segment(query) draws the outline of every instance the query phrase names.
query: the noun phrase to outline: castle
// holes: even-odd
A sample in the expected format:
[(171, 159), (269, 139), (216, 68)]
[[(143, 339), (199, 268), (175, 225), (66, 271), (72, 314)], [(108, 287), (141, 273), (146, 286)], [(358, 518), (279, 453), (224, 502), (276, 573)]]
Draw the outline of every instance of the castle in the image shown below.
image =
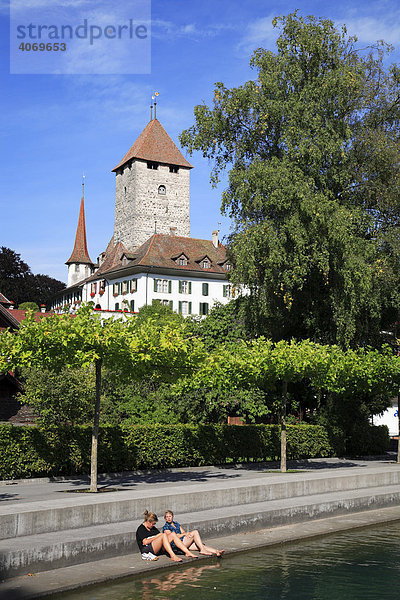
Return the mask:
[(157, 119), (150, 121), (126, 154), (113, 170), (116, 176), (115, 221), (113, 235), (105, 251), (100, 254), (96, 264), (91, 261), (87, 247), (84, 201), (82, 197), (74, 248), (68, 261), (68, 287), (57, 294), (52, 308), (57, 311), (64, 310), (66, 305), (73, 311), (83, 302), (93, 301), (95, 309), (107, 316), (117, 312), (137, 312), (142, 306), (159, 302), (184, 315), (206, 315), (215, 302), (227, 303), (234, 293), (226, 278), (231, 267), (225, 248), (218, 240), (218, 231), (214, 231), (210, 240), (190, 238), (190, 173), (192, 166), (185, 158)]

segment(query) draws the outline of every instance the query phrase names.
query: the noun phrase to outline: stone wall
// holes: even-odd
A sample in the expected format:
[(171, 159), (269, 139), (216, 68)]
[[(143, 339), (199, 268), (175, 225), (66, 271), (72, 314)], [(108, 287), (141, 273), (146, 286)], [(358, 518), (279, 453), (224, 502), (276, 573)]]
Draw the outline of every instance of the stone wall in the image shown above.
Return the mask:
[[(171, 228), (175, 228), (175, 234), (179, 236), (190, 237), (190, 219), (189, 215), (190, 193), (190, 169), (180, 167), (177, 173), (170, 172), (168, 165), (158, 165), (158, 169), (148, 169), (146, 161), (135, 160), (117, 171), (116, 178), (116, 193), (114, 242), (120, 241), (131, 251), (142, 244), (154, 233), (156, 228), (157, 233), (170, 234)], [(160, 186), (165, 186), (165, 194), (160, 193)]]

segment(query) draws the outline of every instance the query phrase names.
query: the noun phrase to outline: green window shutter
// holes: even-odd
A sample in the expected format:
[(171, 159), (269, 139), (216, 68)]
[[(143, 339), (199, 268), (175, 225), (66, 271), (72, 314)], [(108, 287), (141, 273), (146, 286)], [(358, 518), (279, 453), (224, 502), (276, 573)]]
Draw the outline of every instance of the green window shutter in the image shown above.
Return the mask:
[(202, 286), (202, 295), (207, 296), (208, 296), (209, 291), (208, 293), (209, 284), (207, 283), (203, 283)]
[(189, 307), (188, 314), (192, 314), (192, 302), (189, 302)]
[(189, 294), (193, 293), (192, 292), (192, 282), (189, 282)]
[(203, 315), (203, 303), (199, 303), (199, 314), (202, 315)]
[(179, 281), (179, 293), (182, 293), (182, 281)]
[(204, 310), (203, 314), (206, 315), (208, 315), (208, 311), (209, 307), (208, 303), (204, 303)]
[(227, 297), (227, 285), (223, 285), (223, 297)]
[(157, 292), (157, 279), (154, 279), (154, 292)]
[(134, 312), (134, 300), (131, 300), (130, 303), (130, 308), (131, 312)]
[(172, 291), (172, 282), (173, 281), (169, 280), (168, 285), (168, 293), (171, 293)]
[(169, 301), (169, 305), (172, 310), (173, 308), (173, 301), (171, 301), (173, 300)]
[(179, 301), (179, 313), (182, 314), (182, 301)]

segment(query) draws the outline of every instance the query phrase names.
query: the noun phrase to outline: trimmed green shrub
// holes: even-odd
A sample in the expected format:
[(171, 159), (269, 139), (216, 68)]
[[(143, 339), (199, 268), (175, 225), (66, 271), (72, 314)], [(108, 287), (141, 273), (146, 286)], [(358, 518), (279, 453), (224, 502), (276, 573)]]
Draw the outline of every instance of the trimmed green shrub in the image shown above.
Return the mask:
[[(100, 430), (98, 464), (99, 472), (115, 472), (154, 468), (166, 468), (237, 462), (278, 459), (280, 454), (280, 428), (276, 425), (251, 425), (239, 426), (217, 425), (127, 425), (123, 427), (115, 426), (102, 426)], [(29, 477), (82, 474), (90, 473), (91, 426), (61, 426), (46, 428), (0, 425), (0, 479)], [(334, 450), (330, 444), (326, 430), (322, 426), (302, 425), (289, 425), (287, 429), (288, 459), (332, 456)], [(381, 440), (381, 432), (376, 439)]]

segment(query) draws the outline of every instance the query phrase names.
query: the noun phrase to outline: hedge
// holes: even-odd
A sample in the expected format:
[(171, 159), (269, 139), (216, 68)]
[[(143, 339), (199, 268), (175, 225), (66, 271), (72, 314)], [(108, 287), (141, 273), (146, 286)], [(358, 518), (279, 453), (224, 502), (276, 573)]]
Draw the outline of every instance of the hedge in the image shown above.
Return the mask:
[[(274, 460), (280, 457), (280, 428), (276, 425), (251, 425), (239, 426), (217, 425), (138, 425), (121, 427), (115, 426), (104, 426), (100, 427), (98, 462), (99, 472), (110, 472), (133, 471), (139, 469), (197, 466), (254, 460)], [(64, 426), (44, 429), (36, 427), (6, 425), (0, 425), (0, 479), (81, 474), (90, 473), (91, 426)], [(287, 429), (288, 459), (332, 456), (334, 451), (325, 428), (318, 425), (289, 425)]]

